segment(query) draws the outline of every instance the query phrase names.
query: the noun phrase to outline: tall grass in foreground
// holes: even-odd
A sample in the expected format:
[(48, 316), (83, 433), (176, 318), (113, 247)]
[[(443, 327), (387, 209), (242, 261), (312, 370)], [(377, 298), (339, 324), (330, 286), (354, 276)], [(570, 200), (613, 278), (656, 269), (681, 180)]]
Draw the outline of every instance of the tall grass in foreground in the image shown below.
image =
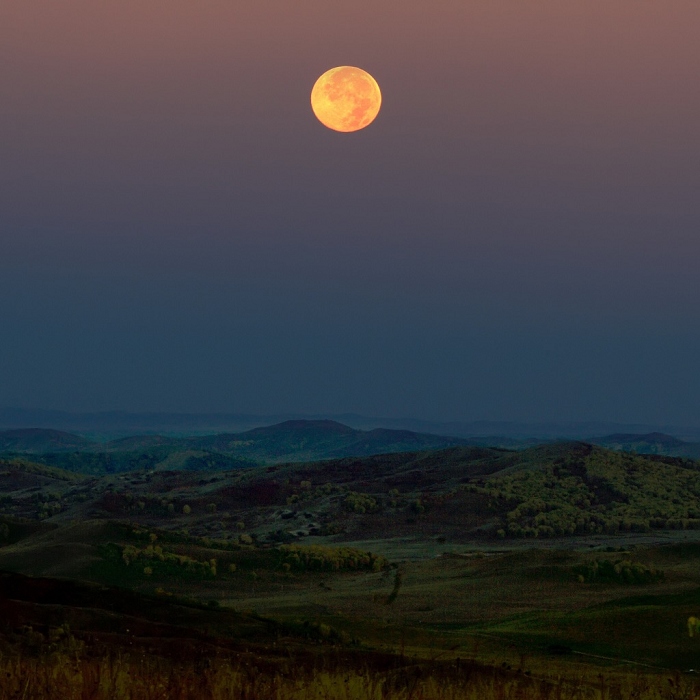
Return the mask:
[(243, 662), (215, 661), (204, 669), (194, 665), (176, 665), (161, 659), (120, 657), (83, 660), (60, 655), (47, 658), (0, 658), (0, 700), (261, 700), (624, 700), (700, 700), (700, 690), (680, 677), (656, 676), (634, 676), (609, 682), (599, 675), (573, 680), (543, 680), (515, 674), (506, 677), (496, 669), (451, 666), (448, 670), (437, 667), (406, 668), (382, 672), (343, 669), (293, 672), (261, 672)]

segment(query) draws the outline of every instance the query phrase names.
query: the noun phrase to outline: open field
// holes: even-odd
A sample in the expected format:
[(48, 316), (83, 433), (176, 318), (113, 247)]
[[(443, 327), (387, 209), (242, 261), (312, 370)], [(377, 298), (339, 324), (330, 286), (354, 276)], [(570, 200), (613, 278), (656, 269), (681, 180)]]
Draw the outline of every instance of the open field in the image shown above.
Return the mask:
[[(403, 700), (512, 699), (607, 700), (627, 698), (642, 700), (697, 700), (700, 680), (693, 674), (631, 664), (620, 659), (602, 659), (567, 653), (550, 647), (547, 651), (504, 643), (496, 634), (474, 634), (471, 644), (455, 645), (449, 631), (435, 627), (400, 627), (393, 651), (365, 641), (343, 639), (343, 633), (321, 622), (286, 622), (162, 594), (145, 595), (116, 588), (6, 574), (0, 576), (2, 619), (0, 626), (0, 698), (83, 698), (123, 700), (197, 698), (248, 700), (254, 698), (341, 700)], [(365, 618), (365, 630), (371, 629), (371, 621)]]
[[(339, 641), (392, 652), (469, 654), (483, 663), (513, 664), (524, 654), (533, 668), (550, 666), (552, 648), (568, 659), (596, 664), (595, 656), (604, 656), (630, 666), (686, 671), (700, 665), (700, 640), (687, 636), (686, 619), (700, 611), (700, 543), (689, 541), (672, 544), (624, 547), (581, 547), (537, 549), (527, 546), (471, 549), (462, 545), (441, 553), (430, 550), (430, 543), (406, 544), (406, 555), (398, 543), (377, 541), (375, 551), (368, 555), (367, 541), (336, 546), (283, 545), (276, 547), (223, 543), (111, 522), (97, 521), (68, 526), (38, 534), (23, 543), (4, 548), (0, 561), (3, 568), (39, 573), (38, 569), (107, 585), (116, 585), (169, 600), (196, 599), (222, 610), (247, 612), (294, 626), (325, 625)], [(306, 565), (298, 555), (310, 556)], [(446, 547), (436, 542), (436, 551)]]
[[(698, 466), (693, 462), (623, 455), (576, 443), (515, 452), (472, 447), (221, 472), (142, 471), (98, 477), (83, 476), (18, 460), (4, 462), (1, 475), (0, 570), (53, 579), (54, 583), (18, 584), (5, 574), (2, 654), (18, 679), (40, 657), (43, 672), (61, 676), (49, 660), (68, 646), (87, 664), (63, 676), (66, 697), (98, 673), (105, 692), (128, 664), (145, 663), (136, 650), (157, 665), (142, 673), (157, 680), (151, 697), (193, 671), (176, 649), (218, 660), (212, 669), (210, 697), (248, 697), (256, 691), (241, 669), (254, 657), (267, 663), (265, 674), (280, 699), (302, 697), (472, 697), (627, 697), (620, 688), (650, 687), (636, 697), (689, 698), (700, 660), (700, 638), (688, 636), (687, 619), (700, 614), (700, 529), (695, 528)], [(409, 669), (422, 669), (414, 685), (379, 686)], [(293, 656), (313, 671), (301, 678), (284, 665)], [(53, 591), (28, 599), (24, 589)], [(381, 657), (382, 673), (367, 670)], [(461, 674), (469, 666), (469, 691)], [(129, 666), (130, 679), (141, 673)]]
[[(491, 633), (457, 634), (443, 627), (376, 626), (366, 619), (363, 624), (349, 624), (347, 619), (327, 615), (266, 624), (269, 618), (243, 615), (240, 622), (223, 631), (224, 611), (201, 609), (189, 615), (178, 609), (166, 611), (178, 620), (177, 630), (170, 630), (168, 622), (141, 624), (138, 617), (120, 610), (101, 621), (72, 615), (62, 603), (52, 626), (43, 622), (22, 626), (19, 631), (26, 640), (13, 646), (3, 642), (0, 669), (5, 679), (1, 697), (53, 698), (57, 692), (68, 698), (200, 698), (359, 698), (483, 698), (487, 700), (509, 698), (648, 698), (690, 700), (698, 697), (698, 680), (694, 673), (665, 669), (621, 656), (617, 647), (612, 657), (588, 656), (593, 650), (589, 639), (577, 646), (589, 653), (553, 647), (551, 631), (535, 639), (537, 617), (491, 628)], [(367, 635), (364, 641), (343, 637), (343, 627)], [(564, 629), (563, 640), (576, 643), (569, 629)], [(60, 621), (69, 616), (75, 627)], [(621, 606), (618, 613), (630, 612)]]

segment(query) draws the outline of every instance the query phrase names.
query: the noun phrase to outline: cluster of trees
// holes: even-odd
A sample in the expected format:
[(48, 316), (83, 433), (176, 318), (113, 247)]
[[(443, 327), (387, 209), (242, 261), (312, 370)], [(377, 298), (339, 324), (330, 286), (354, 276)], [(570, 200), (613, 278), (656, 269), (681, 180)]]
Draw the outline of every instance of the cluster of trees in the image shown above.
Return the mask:
[[(143, 529), (134, 529), (129, 533), (141, 540), (138, 544), (110, 544), (106, 546), (105, 557), (120, 566), (130, 567), (139, 574), (181, 578), (212, 579), (222, 572), (226, 575), (248, 570), (252, 576), (256, 577), (255, 569), (320, 572), (357, 571), (382, 571), (389, 566), (388, 561), (382, 556), (355, 548), (313, 545), (306, 546), (293, 544), (274, 547), (236, 546), (234, 556), (221, 553), (221, 559), (206, 557), (187, 549), (189, 555), (177, 553), (165, 547), (156, 534)], [(197, 537), (196, 545), (210, 544)]]
[(419, 515), (425, 512), (426, 507), (422, 499), (419, 498), (412, 501), (410, 505), (410, 508), (412, 512)]
[(407, 508), (414, 512), (423, 512), (426, 504), (419, 499), (408, 500), (402, 497), (398, 489), (391, 489), (385, 499), (380, 496), (349, 490), (346, 485), (327, 483), (313, 487), (312, 481), (301, 481), (298, 487), (294, 487), (294, 492), (286, 498), (286, 505), (291, 506), (301, 506), (305, 504), (314, 503), (328, 496), (341, 496), (340, 505), (347, 512), (362, 514), (380, 512), (384, 507), (397, 508)]
[(101, 501), (102, 508), (112, 513), (151, 513), (162, 515), (169, 513), (173, 513), (175, 509), (174, 505), (157, 497), (151, 497), (143, 495), (137, 499), (129, 490), (107, 490), (103, 495)]
[(40, 521), (57, 514), (63, 510), (61, 495), (57, 493), (41, 491), (35, 494), (35, 498), (37, 503), (37, 517)]
[[(180, 514), (189, 515), (193, 512), (192, 505), (188, 503), (180, 504), (176, 503), (171, 500), (155, 496), (142, 495), (138, 498), (128, 490), (112, 491), (105, 491), (102, 502), (103, 507), (107, 510), (113, 512), (140, 513), (151, 513), (159, 516)], [(207, 513), (214, 515), (217, 511), (217, 505), (213, 501), (203, 506)]]
[(291, 569), (301, 571), (354, 571), (358, 570), (373, 571), (380, 571), (388, 565), (387, 560), (383, 557), (372, 553), (349, 547), (331, 547), (316, 545), (303, 546), (297, 545), (282, 545), (277, 548), (281, 556), (281, 564), (283, 569), (287, 570)]
[(346, 531), (344, 526), (338, 522), (329, 522), (322, 525), (318, 534), (322, 536), (331, 536), (343, 533)]
[(190, 577), (207, 579), (217, 577), (217, 560), (213, 558), (209, 560), (200, 561), (188, 556), (165, 551), (161, 546), (150, 544), (143, 548), (139, 548), (126, 544), (121, 549), (121, 559), (126, 566), (136, 565), (143, 566), (143, 573), (150, 576), (154, 573), (179, 576), (183, 574)]
[(373, 513), (381, 510), (381, 504), (377, 499), (367, 494), (353, 491), (349, 491), (345, 496), (343, 500), (343, 506), (346, 511), (357, 513)]
[[(119, 525), (117, 530), (122, 538), (134, 541), (154, 543), (157, 539), (164, 543), (193, 545), (215, 550), (236, 551), (242, 549), (242, 545), (254, 545), (254, 540), (250, 535), (242, 534), (228, 540), (190, 535), (185, 530), (160, 530), (156, 532), (138, 525), (131, 526)], [(241, 520), (236, 525), (240, 530), (246, 526)]]
[(51, 503), (44, 503), (40, 505), (37, 514), (38, 520), (43, 520), (59, 513), (63, 510), (62, 505), (58, 502)]
[(330, 482), (314, 487), (311, 481), (305, 480), (300, 482), (299, 487), (294, 488), (294, 491), (286, 500), (287, 505), (291, 505), (308, 503), (312, 503), (330, 495), (341, 494), (347, 490), (345, 486), (330, 483)]
[(387, 505), (392, 508), (408, 507), (415, 512), (423, 512), (419, 507), (423, 505), (419, 500), (410, 502), (401, 497), (397, 489), (390, 490), (386, 504), (381, 496), (348, 490), (345, 486), (327, 483), (321, 486), (311, 487), (311, 483), (301, 481), (301, 491), (293, 494), (287, 498), (287, 505), (299, 505), (314, 502), (328, 495), (341, 494), (342, 498), (340, 502), (343, 509), (348, 512), (361, 514), (379, 512)]
[(664, 572), (658, 569), (650, 568), (640, 563), (627, 560), (613, 560), (595, 560), (575, 569), (577, 580), (582, 583), (594, 583), (598, 582), (605, 583), (641, 584), (657, 582), (664, 579)]
[(613, 534), (623, 532), (647, 532), (652, 529), (700, 529), (700, 471), (694, 468), (658, 463), (642, 457), (594, 449), (585, 459), (565, 461), (491, 478), (469, 486), (469, 490), (488, 496), (492, 509), (503, 514), (498, 536), (503, 537), (549, 537), (582, 534)]

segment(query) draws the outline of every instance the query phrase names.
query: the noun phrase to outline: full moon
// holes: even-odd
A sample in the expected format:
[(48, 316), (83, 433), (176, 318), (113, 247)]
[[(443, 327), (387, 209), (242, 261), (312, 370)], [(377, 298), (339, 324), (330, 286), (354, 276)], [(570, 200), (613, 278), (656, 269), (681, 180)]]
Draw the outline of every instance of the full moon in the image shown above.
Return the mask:
[(360, 68), (349, 66), (340, 66), (329, 70), (319, 77), (312, 90), (311, 101), (313, 112), (320, 122), (330, 129), (341, 132), (352, 132), (365, 128), (376, 118), (381, 106), (381, 94), (378, 84), (370, 74)]

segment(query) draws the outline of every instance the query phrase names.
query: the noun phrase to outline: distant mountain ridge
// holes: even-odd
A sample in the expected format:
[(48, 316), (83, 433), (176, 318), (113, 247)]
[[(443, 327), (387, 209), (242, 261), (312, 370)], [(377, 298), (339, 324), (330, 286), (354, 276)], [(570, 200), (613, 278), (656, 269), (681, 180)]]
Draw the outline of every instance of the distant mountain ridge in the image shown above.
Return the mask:
[(31, 429), (0, 432), (0, 453), (32, 455), (37, 461), (66, 469), (95, 473), (143, 468), (232, 469), (259, 464), (309, 461), (347, 457), (361, 457), (384, 453), (433, 450), (472, 444), (468, 439), (385, 429), (361, 431), (331, 420), (291, 420), (272, 426), (255, 428), (244, 432), (180, 438), (152, 435), (133, 436), (101, 443), (68, 433), (52, 430)]
[(369, 430), (381, 428), (464, 438), (492, 436), (518, 440), (535, 439), (539, 441), (569, 439), (587, 439), (593, 436), (616, 434), (645, 434), (660, 431), (688, 441), (700, 441), (700, 426), (688, 426), (637, 424), (625, 424), (608, 421), (531, 422), (484, 420), (462, 421), (443, 421), (418, 419), (409, 417), (392, 418), (351, 414), (300, 415), (291, 413), (267, 415), (235, 413), (190, 413), (113, 411), (74, 413), (62, 411), (5, 407), (0, 409), (0, 430), (36, 427), (66, 431), (105, 440), (141, 434), (160, 434), (174, 436), (236, 433), (293, 420), (332, 420), (359, 430)]
[[(43, 464), (77, 472), (97, 474), (143, 469), (226, 470), (287, 462), (306, 462), (351, 457), (362, 458), (380, 454), (420, 452), (457, 447), (480, 447), (523, 450), (536, 445), (549, 444), (550, 440), (522, 439), (494, 436), (466, 438), (383, 428), (359, 430), (333, 420), (291, 420), (270, 426), (258, 427), (242, 432), (228, 432), (202, 436), (172, 437), (161, 435), (137, 435), (101, 442), (63, 431), (33, 428), (0, 432), (0, 455), (31, 455), (34, 460)], [(618, 433), (587, 440), (592, 444), (618, 451), (674, 457), (700, 458), (700, 443), (690, 443), (660, 432), (642, 433)]]
[(666, 434), (658, 432), (643, 434), (614, 434), (589, 440), (591, 443), (617, 451), (633, 452), (639, 454), (660, 455), (676, 457), (687, 457), (695, 459), (700, 459), (700, 443), (687, 442)]
[(438, 449), (454, 446), (469, 444), (467, 439), (385, 429), (378, 429), (367, 431), (357, 430), (331, 420), (312, 421), (300, 420), (290, 420), (274, 426), (258, 428), (238, 434), (193, 438), (188, 442), (202, 448), (244, 455), (251, 459), (272, 459), (276, 461), (305, 461), (353, 456), (366, 456), (383, 453)]

